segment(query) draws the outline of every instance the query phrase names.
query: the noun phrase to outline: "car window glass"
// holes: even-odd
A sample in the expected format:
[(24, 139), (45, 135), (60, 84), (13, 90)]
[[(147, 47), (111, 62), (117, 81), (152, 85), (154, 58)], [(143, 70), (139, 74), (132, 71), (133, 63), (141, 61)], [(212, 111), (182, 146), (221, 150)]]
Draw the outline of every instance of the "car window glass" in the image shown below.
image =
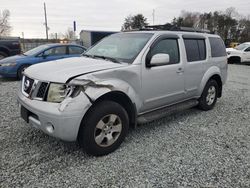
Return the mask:
[(206, 59), (206, 53), (205, 40), (203, 39), (184, 39), (185, 46), (187, 58), (187, 61), (190, 62), (204, 60)]
[(82, 54), (85, 50), (82, 48), (75, 46), (70, 46), (69, 49), (69, 54)]
[(61, 55), (65, 55), (66, 53), (66, 47), (65, 46), (62, 46), (58, 47), (50, 48), (50, 49), (45, 51), (44, 54), (44, 55), (48, 56)]
[(209, 37), (209, 40), (211, 48), (211, 53), (212, 57), (219, 57), (226, 56), (226, 50), (224, 42), (223, 43), (222, 39), (213, 37)]
[(160, 41), (152, 48), (151, 52), (151, 56), (161, 53), (166, 54), (168, 54), (170, 59), (170, 64), (174, 64), (179, 62), (179, 52), (177, 39), (165, 39)]
[(244, 51), (249, 52), (250, 52), (250, 47), (249, 47)]

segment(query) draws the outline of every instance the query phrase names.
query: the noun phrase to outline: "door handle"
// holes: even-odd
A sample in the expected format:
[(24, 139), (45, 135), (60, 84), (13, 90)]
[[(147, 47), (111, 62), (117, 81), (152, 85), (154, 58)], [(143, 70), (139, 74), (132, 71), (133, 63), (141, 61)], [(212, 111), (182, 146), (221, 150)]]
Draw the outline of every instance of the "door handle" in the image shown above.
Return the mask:
[(179, 67), (176, 72), (177, 73), (183, 73), (184, 72), (183, 68)]

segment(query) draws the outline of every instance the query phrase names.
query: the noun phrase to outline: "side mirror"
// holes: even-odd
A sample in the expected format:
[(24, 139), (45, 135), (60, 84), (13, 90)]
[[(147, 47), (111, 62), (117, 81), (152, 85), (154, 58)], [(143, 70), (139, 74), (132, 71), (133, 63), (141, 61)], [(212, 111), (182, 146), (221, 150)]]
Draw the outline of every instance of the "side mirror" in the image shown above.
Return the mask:
[(155, 55), (151, 58), (150, 65), (151, 66), (158, 66), (165, 65), (170, 63), (170, 58), (168, 54), (166, 54), (160, 53)]

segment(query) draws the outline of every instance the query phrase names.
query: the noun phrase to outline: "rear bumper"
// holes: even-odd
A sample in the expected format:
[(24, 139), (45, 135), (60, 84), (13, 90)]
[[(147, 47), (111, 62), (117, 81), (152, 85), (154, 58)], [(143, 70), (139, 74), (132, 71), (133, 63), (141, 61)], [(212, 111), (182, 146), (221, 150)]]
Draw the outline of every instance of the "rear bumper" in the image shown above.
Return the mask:
[(65, 100), (61, 103), (51, 103), (43, 101), (33, 100), (26, 97), (20, 92), (18, 94), (18, 101), (24, 110), (26, 114), (26, 118), (21, 114), (23, 118), (28, 123), (32, 126), (43, 131), (45, 133), (51, 136), (67, 141), (75, 141), (77, 138), (79, 128), (83, 117), (86, 112), (91, 105), (89, 100), (83, 93), (79, 94), (76, 98), (70, 98), (69, 100)]

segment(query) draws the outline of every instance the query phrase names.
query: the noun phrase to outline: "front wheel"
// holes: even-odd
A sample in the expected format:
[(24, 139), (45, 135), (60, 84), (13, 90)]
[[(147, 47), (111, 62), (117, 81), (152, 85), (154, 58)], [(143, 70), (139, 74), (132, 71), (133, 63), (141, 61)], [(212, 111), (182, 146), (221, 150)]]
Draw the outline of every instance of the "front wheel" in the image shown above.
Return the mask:
[(218, 94), (218, 85), (216, 81), (214, 80), (209, 80), (206, 85), (201, 96), (199, 100), (199, 108), (205, 111), (210, 110), (213, 108), (217, 100)]
[(78, 136), (78, 141), (80, 145), (84, 148), (87, 153), (93, 155), (97, 156), (109, 154), (118, 148), (125, 138), (128, 131), (129, 125), (129, 121), (127, 113), (123, 107), (119, 104), (115, 102), (111, 101), (104, 101), (97, 104), (88, 112), (81, 125)]
[(17, 73), (17, 77), (19, 81), (20, 80), (22, 79), (24, 70), (30, 66), (31, 65), (23, 65), (18, 69)]

